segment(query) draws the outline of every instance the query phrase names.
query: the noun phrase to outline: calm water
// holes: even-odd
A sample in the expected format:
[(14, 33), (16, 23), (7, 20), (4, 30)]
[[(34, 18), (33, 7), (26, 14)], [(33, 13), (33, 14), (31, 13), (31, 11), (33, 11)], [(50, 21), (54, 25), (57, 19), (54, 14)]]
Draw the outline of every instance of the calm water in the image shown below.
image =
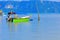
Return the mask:
[[(34, 17), (35, 16), (38, 16), (34, 14), (35, 15), (32, 17), (31, 18), (35, 21), (32, 21), (25, 23), (12, 23), (6, 22), (6, 16), (1, 17), (0, 20), (0, 33), (1, 37), (0, 35), (0, 40), (38, 40), (36, 39), (40, 40), (40, 33), (38, 24), (37, 17)], [(22, 16), (26, 16), (24, 15), (19, 15)], [(35, 19), (36, 19), (37, 20), (35, 20)]]
[(7, 17), (5, 16), (1, 17), (0, 20), (0, 40), (60, 40), (60, 21), (59, 17), (60, 19), (60, 14), (40, 14), (40, 21), (36, 20), (38, 19), (37, 14), (32, 14), (32, 17), (30, 17), (34, 20), (26, 23), (12, 23), (6, 22), (5, 18)]

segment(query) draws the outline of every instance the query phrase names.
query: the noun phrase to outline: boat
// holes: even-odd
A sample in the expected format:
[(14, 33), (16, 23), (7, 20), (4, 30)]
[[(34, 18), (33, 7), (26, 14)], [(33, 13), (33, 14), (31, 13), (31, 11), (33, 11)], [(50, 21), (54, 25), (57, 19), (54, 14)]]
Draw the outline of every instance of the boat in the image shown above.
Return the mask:
[(22, 22), (29, 22), (30, 20), (30, 16), (24, 16), (26, 17), (15, 18), (11, 18), (9, 21), (8, 18), (6, 19), (8, 22), (12, 22), (16, 23), (17, 22), (21, 23)]
[(24, 22), (29, 22), (30, 20), (30, 16), (26, 16), (24, 17), (13, 19), (13, 22), (21, 22), (19, 23)]

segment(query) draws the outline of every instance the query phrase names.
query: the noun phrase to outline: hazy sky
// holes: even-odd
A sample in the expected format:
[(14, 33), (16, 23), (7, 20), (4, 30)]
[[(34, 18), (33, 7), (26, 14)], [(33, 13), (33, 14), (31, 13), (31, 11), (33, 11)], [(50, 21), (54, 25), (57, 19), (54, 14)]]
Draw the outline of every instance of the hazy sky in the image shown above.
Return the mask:
[(60, 0), (40, 0), (43, 1), (55, 1), (60, 2)]
[(29, 0), (0, 0), (1, 1), (31, 1)]
[[(0, 0), (0, 1), (30, 1), (30, 0)], [(57, 1), (57, 2), (60, 2), (60, 0), (39, 0), (39, 1)], [(35, 2), (36, 0), (34, 0)], [(31, 1), (32, 1), (32, 0)]]

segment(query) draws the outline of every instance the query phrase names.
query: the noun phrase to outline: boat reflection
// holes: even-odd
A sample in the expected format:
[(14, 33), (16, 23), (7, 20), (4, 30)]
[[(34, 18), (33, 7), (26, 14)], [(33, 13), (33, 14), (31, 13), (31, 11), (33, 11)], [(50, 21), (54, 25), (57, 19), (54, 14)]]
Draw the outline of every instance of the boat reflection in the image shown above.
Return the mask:
[(19, 23), (14, 23), (14, 28), (15, 32), (17, 32)]
[[(14, 23), (12, 22), (8, 22), (7, 21), (10, 32), (16, 32), (20, 30), (21, 29), (23, 29), (19, 27), (21, 27), (24, 26), (22, 27), (26, 26), (30, 26), (29, 23), (29, 22), (20, 23), (18, 22)], [(20, 29), (19, 30), (19, 28), (20, 28)]]
[(12, 31), (12, 27), (13, 27), (11, 22), (7, 22), (9, 30)]

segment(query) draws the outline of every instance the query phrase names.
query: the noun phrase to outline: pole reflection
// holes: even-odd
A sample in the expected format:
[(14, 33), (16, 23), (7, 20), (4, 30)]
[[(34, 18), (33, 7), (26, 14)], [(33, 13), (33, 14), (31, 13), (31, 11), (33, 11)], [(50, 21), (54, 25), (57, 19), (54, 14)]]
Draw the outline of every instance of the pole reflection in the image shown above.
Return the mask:
[(0, 16), (0, 25), (2, 22), (2, 16)]
[(0, 14), (0, 32), (2, 32), (2, 24), (3, 26), (2, 21), (2, 16)]
[(11, 22), (6, 22), (8, 23), (8, 27), (10, 31), (11, 33), (12, 31), (12, 29), (13, 27)]

